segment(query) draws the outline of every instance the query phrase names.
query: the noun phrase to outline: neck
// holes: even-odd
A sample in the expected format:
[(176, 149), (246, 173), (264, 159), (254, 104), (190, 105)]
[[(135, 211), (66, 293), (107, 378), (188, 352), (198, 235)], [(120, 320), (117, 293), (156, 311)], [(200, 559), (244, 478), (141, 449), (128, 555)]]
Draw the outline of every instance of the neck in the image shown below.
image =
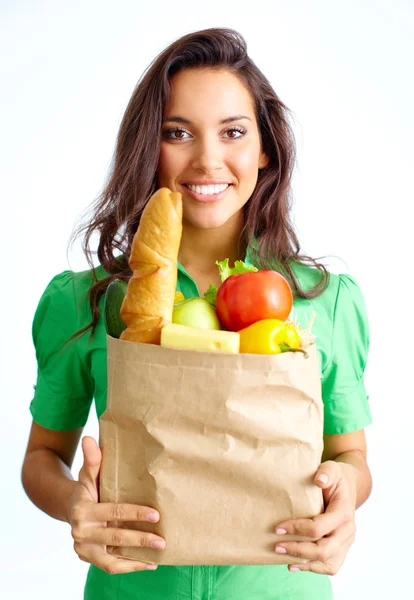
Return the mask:
[(230, 265), (233, 266), (236, 260), (244, 260), (245, 256), (245, 248), (241, 247), (240, 240), (240, 236), (243, 225), (243, 215), (241, 211), (222, 226), (214, 229), (204, 229), (196, 228), (183, 220), (183, 230), (178, 259), (181, 264), (187, 269), (189, 266), (201, 272), (207, 272), (215, 271), (217, 268), (214, 261), (229, 258)]

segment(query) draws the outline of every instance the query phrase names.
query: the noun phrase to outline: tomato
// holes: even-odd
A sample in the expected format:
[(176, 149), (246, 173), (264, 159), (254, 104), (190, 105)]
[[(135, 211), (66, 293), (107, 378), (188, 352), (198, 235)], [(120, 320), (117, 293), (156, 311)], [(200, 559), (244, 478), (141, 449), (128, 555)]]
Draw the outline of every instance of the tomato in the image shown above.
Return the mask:
[(248, 272), (229, 276), (218, 289), (216, 301), (216, 311), (222, 326), (231, 331), (238, 331), (258, 321), (265, 319), (278, 319), (285, 321), (290, 313), (293, 302), (293, 296), (288, 281), (280, 274), (271, 270), (263, 270), (255, 272)]

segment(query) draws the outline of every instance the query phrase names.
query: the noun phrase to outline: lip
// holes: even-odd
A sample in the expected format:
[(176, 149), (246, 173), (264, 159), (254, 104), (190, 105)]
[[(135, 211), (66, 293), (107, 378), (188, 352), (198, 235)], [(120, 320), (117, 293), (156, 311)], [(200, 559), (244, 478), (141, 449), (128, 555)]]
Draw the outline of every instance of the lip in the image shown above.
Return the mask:
[(232, 183), (227, 180), (213, 179), (196, 179), (192, 180), (189, 180), (184, 182), (182, 185), (216, 185), (225, 184), (232, 185), (230, 184)]
[[(191, 197), (198, 202), (203, 203), (209, 203), (218, 201), (222, 199), (228, 192), (231, 188), (233, 184), (228, 184), (228, 187), (223, 191), (216, 194), (200, 194), (193, 191), (184, 185), (182, 186), (187, 194)], [(202, 184), (195, 184), (191, 182), (190, 185), (202, 185)], [(220, 183), (228, 183), (226, 182), (217, 182)], [(209, 184), (203, 184), (204, 186)]]

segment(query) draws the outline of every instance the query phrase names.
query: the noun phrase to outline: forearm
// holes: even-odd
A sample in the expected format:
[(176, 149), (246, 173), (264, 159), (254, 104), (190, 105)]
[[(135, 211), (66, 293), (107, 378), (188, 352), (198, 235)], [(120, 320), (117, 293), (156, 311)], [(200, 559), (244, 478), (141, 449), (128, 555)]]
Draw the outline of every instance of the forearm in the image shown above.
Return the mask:
[(56, 519), (67, 522), (69, 514), (69, 500), (76, 483), (73, 479), (70, 469), (54, 451), (44, 448), (39, 448), (27, 454), (22, 469), (22, 483), (27, 495), (34, 504), (41, 510)]
[(356, 508), (362, 505), (368, 498), (372, 489), (372, 478), (364, 453), (358, 450), (350, 450), (338, 456), (333, 460), (350, 465), (354, 468), (351, 468), (346, 472), (351, 481), (355, 482), (356, 496)]

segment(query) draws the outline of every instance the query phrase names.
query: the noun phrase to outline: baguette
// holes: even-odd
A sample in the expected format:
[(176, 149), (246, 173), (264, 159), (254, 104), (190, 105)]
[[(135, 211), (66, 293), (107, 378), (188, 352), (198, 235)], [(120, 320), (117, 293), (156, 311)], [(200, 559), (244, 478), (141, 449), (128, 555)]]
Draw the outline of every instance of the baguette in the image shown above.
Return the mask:
[(165, 325), (171, 323), (176, 289), (178, 252), (182, 233), (182, 197), (180, 192), (172, 192), (167, 188), (160, 188), (149, 200), (144, 210), (136, 233), (133, 239), (129, 261), (129, 265), (133, 273), (129, 281), (126, 294), (121, 307), (120, 315), (127, 327), (120, 336), (122, 340), (155, 344), (160, 344), (161, 330)]

